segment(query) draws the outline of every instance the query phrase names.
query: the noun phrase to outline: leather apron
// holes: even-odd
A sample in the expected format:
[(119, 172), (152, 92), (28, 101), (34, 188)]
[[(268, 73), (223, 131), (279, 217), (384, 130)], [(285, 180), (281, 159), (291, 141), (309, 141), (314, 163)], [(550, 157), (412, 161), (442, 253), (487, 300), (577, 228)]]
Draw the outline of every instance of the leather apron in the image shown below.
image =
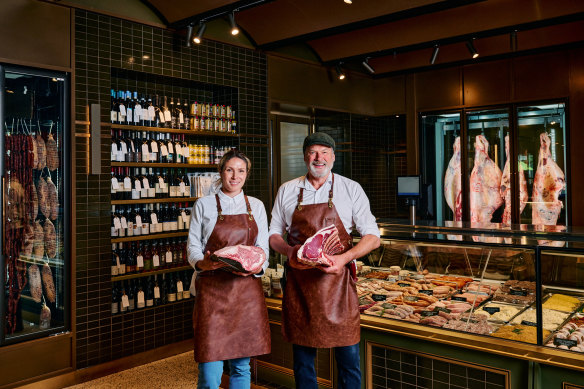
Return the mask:
[[(282, 332), (286, 341), (299, 345), (318, 348), (327, 348), (354, 345), (360, 341), (360, 316), (355, 281), (350, 273), (349, 266), (345, 266), (341, 274), (327, 274), (318, 269), (298, 270), (286, 265), (286, 283), (283, 300), (283, 314)], [(297, 206), (293, 214), (288, 236), (288, 244), (293, 245), (302, 244), (320, 229), (333, 224), (337, 227), (344, 252), (350, 249), (352, 241), (343, 224), (332, 201), (333, 197), (334, 174), (328, 203), (302, 205), (303, 191), (301, 187)]]
[[(193, 315), (194, 337), (194, 359), (198, 362), (208, 362), (255, 356), (271, 353), (270, 330), (266, 305), (260, 278), (249, 276), (240, 276), (220, 269), (212, 271), (204, 271), (198, 274), (196, 281), (196, 297)], [(240, 244), (254, 246), (258, 233), (258, 227), (253, 217), (247, 195), (245, 197), (248, 213), (236, 215), (223, 215), (218, 194), (216, 195), (218, 219), (204, 250), (212, 253), (222, 248)]]

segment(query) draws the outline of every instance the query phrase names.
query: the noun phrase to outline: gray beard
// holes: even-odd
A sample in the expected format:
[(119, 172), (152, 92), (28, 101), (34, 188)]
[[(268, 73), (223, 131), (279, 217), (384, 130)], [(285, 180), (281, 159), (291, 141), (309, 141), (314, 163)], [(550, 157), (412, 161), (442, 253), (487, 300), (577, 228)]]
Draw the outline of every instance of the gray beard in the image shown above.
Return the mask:
[(332, 169), (334, 165), (334, 161), (332, 164), (331, 162), (330, 168), (328, 165), (326, 170), (322, 172), (316, 172), (314, 166), (311, 164), (308, 165), (308, 169), (312, 177), (313, 176), (315, 178), (321, 178), (325, 177), (329, 174)]

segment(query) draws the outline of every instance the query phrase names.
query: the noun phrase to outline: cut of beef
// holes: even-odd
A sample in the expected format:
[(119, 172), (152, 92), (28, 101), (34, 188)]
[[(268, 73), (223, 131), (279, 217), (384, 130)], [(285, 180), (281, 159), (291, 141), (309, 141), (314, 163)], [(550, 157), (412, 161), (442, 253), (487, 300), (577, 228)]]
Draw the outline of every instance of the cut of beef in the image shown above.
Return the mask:
[(338, 231), (335, 225), (330, 225), (316, 232), (312, 237), (308, 238), (298, 251), (297, 255), (298, 261), (304, 264), (315, 266), (319, 265), (326, 266), (332, 266), (333, 264), (324, 254), (333, 255), (342, 251), (343, 247), (338, 236)]
[(266, 259), (264, 250), (255, 246), (237, 245), (235, 246), (229, 246), (219, 250), (215, 251), (211, 257), (212, 260), (224, 262), (230, 266), (231, 270), (247, 273), (257, 273), (261, 268)]

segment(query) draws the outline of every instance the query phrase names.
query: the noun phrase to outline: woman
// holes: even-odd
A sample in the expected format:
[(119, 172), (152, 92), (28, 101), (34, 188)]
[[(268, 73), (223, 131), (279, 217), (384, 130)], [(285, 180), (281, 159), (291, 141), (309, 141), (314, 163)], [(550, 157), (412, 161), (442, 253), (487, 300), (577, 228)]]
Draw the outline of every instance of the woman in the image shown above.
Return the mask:
[(270, 334), (266, 307), (259, 277), (269, 265), (267, 260), (259, 273), (253, 275), (229, 272), (221, 269), (225, 264), (210, 260), (211, 254), (221, 248), (240, 244), (261, 247), (269, 256), (267, 217), (263, 203), (255, 198), (246, 196), (242, 191), (252, 163), (243, 153), (237, 150), (232, 150), (224, 155), (219, 164), (220, 180), (221, 187), (219, 193), (200, 198), (194, 206), (188, 241), (188, 252), (189, 262), (195, 269), (196, 282), (191, 284), (191, 293), (195, 284), (196, 300), (193, 316), (195, 345), (194, 350), (195, 359), (199, 364), (198, 388), (219, 388), (224, 361), (228, 361), (230, 368), (230, 389), (250, 388), (250, 356), (270, 353)]

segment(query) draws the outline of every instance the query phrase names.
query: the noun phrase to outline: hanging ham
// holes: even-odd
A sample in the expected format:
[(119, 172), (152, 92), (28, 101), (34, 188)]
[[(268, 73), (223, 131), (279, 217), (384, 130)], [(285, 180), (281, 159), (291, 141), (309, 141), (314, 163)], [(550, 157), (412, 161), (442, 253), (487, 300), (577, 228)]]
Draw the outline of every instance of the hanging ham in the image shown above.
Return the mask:
[(42, 269), (42, 282), (44, 287), (45, 295), (49, 302), (54, 303), (56, 300), (56, 295), (55, 286), (51, 269), (49, 265), (45, 263)]
[(30, 256), (33, 254), (34, 242), (35, 235), (34, 226), (30, 223), (28, 223), (25, 227), (23, 239), (23, 245), (21, 253), (25, 256)]
[[(502, 217), (502, 224), (511, 224), (511, 177), (510, 170), (509, 147), (509, 135), (505, 135), (505, 142), (506, 162), (503, 171), (500, 190), (501, 196), (504, 200), (505, 204), (505, 208)], [(519, 192), (520, 190), (520, 209), (519, 214), (522, 213), (528, 200), (527, 184), (524, 171), (519, 163), (518, 168), (520, 183)]]
[(33, 168), (36, 168), (38, 165), (38, 152), (36, 140), (34, 136), (32, 135), (29, 136), (31, 148), (33, 155)]
[(40, 133), (38, 133), (36, 137), (36, 145), (38, 157), (37, 169), (42, 170), (46, 165), (46, 159), (47, 155), (46, 146), (45, 142)]
[(532, 208), (532, 224), (540, 225), (556, 225), (563, 203), (559, 200), (559, 196), (565, 185), (564, 173), (552, 158), (550, 150), (550, 145), (551, 141), (546, 132), (540, 134), (540, 148), (538, 160), (538, 164), (534, 180), (532, 197), (533, 201)]
[(475, 153), (474, 166), (471, 173), (470, 180), (470, 200), (471, 222), (487, 223), (491, 221), (493, 213), (504, 203), (500, 193), (500, 186), (502, 174), (500, 169), (490, 158), (488, 154), (489, 143), (483, 135), (477, 135), (475, 141)]
[(59, 166), (59, 153), (56, 142), (54, 139), (52, 134), (49, 134), (46, 143), (46, 162), (48, 169), (52, 171), (56, 170)]
[(42, 296), (42, 292), (41, 275), (38, 267), (36, 264), (32, 264), (28, 269), (30, 294), (32, 298), (35, 302), (40, 303)]
[(446, 201), (448, 205), (454, 214), (454, 221), (462, 221), (462, 209), (461, 186), (461, 162), (460, 141), (460, 137), (456, 137), (453, 146), (454, 151), (447, 168), (444, 180), (444, 190)]
[(34, 234), (33, 251), (33, 255), (38, 258), (43, 258), (45, 250), (44, 241), (44, 230), (39, 221), (34, 222)]
[(49, 201), (49, 197), (48, 188), (46, 181), (40, 176), (37, 183), (37, 187), (39, 206), (42, 215), (48, 218), (50, 214), (51, 209)]
[(55, 228), (52, 222), (47, 218), (44, 223), (44, 242), (46, 254), (48, 258), (55, 258), (57, 249), (56, 232)]
[(48, 177), (46, 182), (47, 186), (48, 197), (49, 215), (48, 217), (52, 220), (56, 220), (58, 216), (59, 206), (57, 190), (55, 185), (50, 177)]

